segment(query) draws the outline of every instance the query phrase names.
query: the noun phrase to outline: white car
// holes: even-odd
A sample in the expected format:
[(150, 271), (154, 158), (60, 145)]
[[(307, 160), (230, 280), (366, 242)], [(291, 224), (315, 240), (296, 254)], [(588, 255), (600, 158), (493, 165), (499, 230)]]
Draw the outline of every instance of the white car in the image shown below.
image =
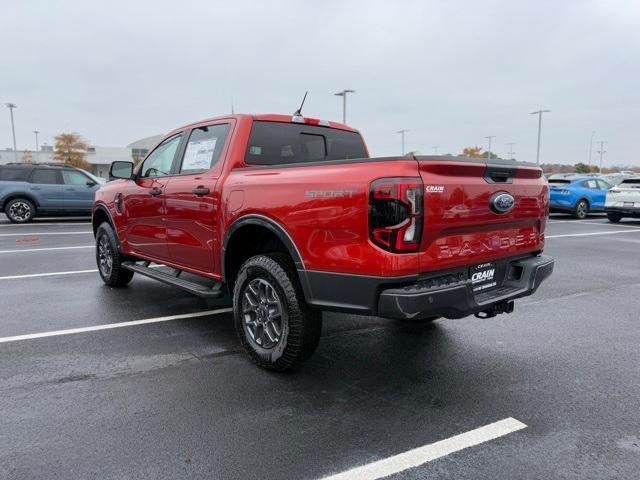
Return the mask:
[(606, 196), (605, 209), (609, 221), (616, 223), (620, 221), (623, 217), (629, 217), (640, 218), (640, 176), (626, 178), (619, 184), (608, 191)]

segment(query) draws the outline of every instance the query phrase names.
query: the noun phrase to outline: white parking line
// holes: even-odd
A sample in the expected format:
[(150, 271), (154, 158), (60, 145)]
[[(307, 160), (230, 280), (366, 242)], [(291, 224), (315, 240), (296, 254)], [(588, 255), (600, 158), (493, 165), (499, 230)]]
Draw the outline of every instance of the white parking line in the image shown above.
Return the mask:
[(65, 272), (55, 272), (32, 274), (20, 275), (6, 276), (0, 277), (0, 280), (9, 280), (16, 279), (33, 278), (53, 276), (68, 275), (90, 273), (95, 273), (99, 271), (96, 269), (92, 269), (90, 270), (67, 271)]
[(383, 478), (423, 464), (450, 454), (500, 437), (528, 427), (525, 424), (510, 417), (491, 424), (433, 443), (381, 460), (334, 475), (322, 478), (325, 480), (373, 480)]
[(222, 309), (211, 310), (192, 313), (161, 317), (117, 323), (100, 325), (62, 330), (44, 332), (32, 334), (21, 335), (6, 337), (0, 337), (0, 343), (7, 343), (49, 337), (66, 335), (112, 329), (141, 325), (193, 318), (203, 317), (218, 314), (231, 312), (232, 308), (224, 308)]
[(631, 228), (640, 229), (640, 225), (634, 225), (616, 224), (608, 222), (609, 223), (605, 223), (598, 221), (574, 220), (567, 220), (565, 221), (555, 221), (550, 223), (577, 224), (585, 224), (599, 226), (611, 227), (618, 228), (616, 227)]
[(33, 236), (56, 235), (66, 235), (89, 234), (93, 234), (93, 231), (77, 231), (75, 232), (24, 232), (20, 233), (0, 234), (0, 237), (27, 236)]
[(46, 251), (64, 250), (73, 249), (80, 249), (95, 248), (94, 244), (87, 246), (75, 246), (59, 247), (37, 248), (14, 249), (10, 250), (0, 250), (0, 254), (7, 253), (26, 253)]
[[(54, 276), (69, 275), (89, 273), (94, 273), (98, 272), (98, 269), (90, 269), (86, 270), (69, 271), (57, 272), (52, 272), (32, 274), (18, 275), (6, 276), (0, 277), (0, 280), (9, 280), (18, 279), (33, 278)], [(153, 264), (148, 268), (162, 268), (167, 266), (161, 264)]]
[(635, 229), (631, 230), (618, 230), (614, 231), (594, 232), (583, 233), (569, 234), (549, 235), (545, 235), (545, 239), (557, 238), (576, 237), (589, 236), (606, 235), (610, 235), (624, 233), (631, 233), (640, 232), (640, 229)]
[(41, 222), (34, 222), (32, 223), (0, 223), (0, 227), (33, 227), (33, 226), (37, 227), (43, 225), (52, 226), (50, 225), (70, 226), (74, 226), (78, 225), (82, 226), (91, 224), (88, 222), (61, 222), (57, 223)]

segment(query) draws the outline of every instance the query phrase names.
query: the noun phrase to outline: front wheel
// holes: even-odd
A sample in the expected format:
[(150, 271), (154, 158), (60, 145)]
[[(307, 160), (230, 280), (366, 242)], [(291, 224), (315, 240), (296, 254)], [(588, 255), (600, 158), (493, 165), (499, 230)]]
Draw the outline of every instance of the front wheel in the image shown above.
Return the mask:
[(245, 350), (256, 364), (264, 368), (279, 371), (289, 370), (310, 357), (317, 347), (321, 333), (322, 321), (321, 312), (310, 309), (304, 299), (295, 269), (287, 256), (279, 254), (253, 256), (243, 264), (237, 277), (233, 291), (233, 306), (236, 331)]
[(577, 204), (573, 213), (573, 216), (578, 219), (584, 219), (587, 217), (589, 210), (589, 205), (587, 201), (585, 200), (580, 200)]
[(608, 212), (607, 215), (608, 220), (613, 223), (619, 223), (622, 218), (622, 215), (618, 213), (612, 212)]
[(18, 198), (10, 201), (5, 208), (6, 217), (13, 223), (26, 223), (31, 221), (35, 217), (36, 211), (35, 205), (30, 201), (24, 198)]
[(115, 287), (122, 287), (128, 284), (132, 279), (134, 272), (122, 268), (121, 264), (124, 259), (119, 249), (118, 242), (115, 232), (109, 223), (105, 222), (99, 226), (96, 235), (96, 260), (100, 276), (105, 284)]

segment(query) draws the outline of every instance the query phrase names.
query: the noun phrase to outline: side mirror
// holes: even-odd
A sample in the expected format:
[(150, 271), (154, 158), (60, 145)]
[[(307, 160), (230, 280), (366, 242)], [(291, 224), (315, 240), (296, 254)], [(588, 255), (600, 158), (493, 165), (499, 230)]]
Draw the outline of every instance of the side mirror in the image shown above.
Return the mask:
[(86, 182), (86, 186), (90, 188), (96, 185), (97, 185), (97, 183), (91, 180), (89, 180)]
[(132, 162), (124, 161), (114, 161), (110, 167), (109, 175), (110, 179), (132, 179), (133, 175), (133, 171), (134, 165)]

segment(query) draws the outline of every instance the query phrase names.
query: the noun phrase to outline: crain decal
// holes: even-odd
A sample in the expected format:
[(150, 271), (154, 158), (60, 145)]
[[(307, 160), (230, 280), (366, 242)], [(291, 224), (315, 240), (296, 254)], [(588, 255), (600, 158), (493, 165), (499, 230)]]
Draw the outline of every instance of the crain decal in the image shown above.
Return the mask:
[(425, 188), (426, 193), (443, 193), (444, 191), (444, 186), (442, 185), (427, 185)]
[(490, 269), (478, 272), (477, 272), (473, 274), (471, 279), (472, 283), (476, 283), (481, 282), (493, 280), (495, 272), (495, 269)]
[(310, 190), (305, 192), (305, 197), (308, 198), (352, 198), (356, 192), (353, 190)]
[(520, 234), (511, 236), (501, 235), (497, 235), (483, 240), (473, 241), (465, 241), (459, 244), (442, 244), (438, 245), (439, 250), (438, 254), (438, 258), (451, 258), (459, 256), (467, 256), (485, 253), (489, 253), (509, 249), (513, 247), (530, 246), (534, 246), (539, 242), (540, 238), (539, 234), (535, 232), (531, 232), (527, 234)]

